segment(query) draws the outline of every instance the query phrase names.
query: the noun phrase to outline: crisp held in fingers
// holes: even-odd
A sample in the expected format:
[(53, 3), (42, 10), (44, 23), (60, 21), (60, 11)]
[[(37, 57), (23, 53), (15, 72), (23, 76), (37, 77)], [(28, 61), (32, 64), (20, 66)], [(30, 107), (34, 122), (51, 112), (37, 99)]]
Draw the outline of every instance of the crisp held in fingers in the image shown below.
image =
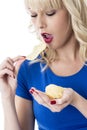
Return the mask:
[(64, 90), (64, 88), (63, 87), (52, 84), (49, 84), (51, 85), (46, 86), (45, 92), (47, 96), (48, 96), (52, 99), (54, 99), (61, 98), (63, 94)]
[(41, 52), (46, 48), (46, 44), (44, 43), (40, 43), (40, 44), (35, 46), (33, 49), (32, 53), (27, 56), (26, 59), (31, 60), (32, 60), (36, 59)]

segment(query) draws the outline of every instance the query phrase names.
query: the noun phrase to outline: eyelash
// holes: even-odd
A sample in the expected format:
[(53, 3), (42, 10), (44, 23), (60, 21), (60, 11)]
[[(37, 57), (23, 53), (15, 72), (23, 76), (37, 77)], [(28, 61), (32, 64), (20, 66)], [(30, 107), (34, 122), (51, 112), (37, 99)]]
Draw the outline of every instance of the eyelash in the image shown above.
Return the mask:
[(54, 12), (46, 14), (46, 15), (51, 16), (53, 16), (56, 12), (55, 10)]
[[(55, 11), (51, 13), (46, 13), (47, 16), (52, 16), (57, 12)], [(36, 15), (31, 15), (31, 17), (37, 17), (37, 13)]]

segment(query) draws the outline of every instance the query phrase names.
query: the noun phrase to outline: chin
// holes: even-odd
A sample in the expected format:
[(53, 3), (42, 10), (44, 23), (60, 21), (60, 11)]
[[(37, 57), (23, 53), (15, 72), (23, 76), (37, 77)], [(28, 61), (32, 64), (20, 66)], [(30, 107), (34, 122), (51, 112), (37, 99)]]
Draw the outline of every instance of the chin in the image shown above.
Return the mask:
[(59, 47), (52, 44), (49, 45), (51, 46), (48, 46), (50, 49), (57, 50)]

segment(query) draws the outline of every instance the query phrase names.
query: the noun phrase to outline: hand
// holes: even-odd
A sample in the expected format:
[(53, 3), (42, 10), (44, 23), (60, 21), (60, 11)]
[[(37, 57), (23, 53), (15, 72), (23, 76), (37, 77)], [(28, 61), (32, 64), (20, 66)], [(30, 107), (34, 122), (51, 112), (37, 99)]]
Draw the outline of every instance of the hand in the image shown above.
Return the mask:
[[(16, 76), (19, 68), (21, 64), (25, 59), (26, 58), (22, 56), (18, 56), (14, 58), (13, 59), (8, 57), (8, 58), (5, 59), (0, 65), (0, 89), (1, 95), (4, 99), (5, 98), (12, 96), (12, 95), (15, 96), (16, 82)], [(18, 65), (17, 63), (18, 61)]]
[(40, 104), (46, 107), (52, 111), (53, 112), (59, 112), (63, 109), (70, 104), (71, 105), (74, 99), (74, 90), (73, 90), (70, 88), (66, 88), (64, 91), (62, 98), (58, 99), (53, 99), (53, 100), (48, 97), (45, 93), (38, 90), (34, 88), (32, 88), (31, 87), (30, 92), (33, 96), (36, 101)]

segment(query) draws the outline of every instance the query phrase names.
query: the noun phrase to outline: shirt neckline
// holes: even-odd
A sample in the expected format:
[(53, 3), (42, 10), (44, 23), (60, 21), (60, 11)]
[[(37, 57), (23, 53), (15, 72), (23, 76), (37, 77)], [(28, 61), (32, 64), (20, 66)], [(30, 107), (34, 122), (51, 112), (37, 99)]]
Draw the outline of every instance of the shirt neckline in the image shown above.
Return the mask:
[(55, 77), (55, 78), (59, 78), (57, 77), (62, 78), (68, 78), (78, 76), (82, 71), (83, 73), (83, 71), (86, 66), (85, 64), (75, 73), (67, 76), (63, 76), (55, 74), (49, 66), (48, 69), (49, 73)]

